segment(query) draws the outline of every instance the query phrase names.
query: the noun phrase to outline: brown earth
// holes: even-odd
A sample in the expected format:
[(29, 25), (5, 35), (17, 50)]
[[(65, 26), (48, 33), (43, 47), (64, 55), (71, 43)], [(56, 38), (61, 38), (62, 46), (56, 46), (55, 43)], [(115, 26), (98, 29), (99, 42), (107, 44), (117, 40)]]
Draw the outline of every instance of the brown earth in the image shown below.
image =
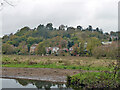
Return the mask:
[(80, 70), (74, 70), (62, 69), (58, 69), (44, 68), (21, 68), (7, 67), (3, 67), (2, 69), (1, 67), (2, 73), (0, 76), (0, 77), (7, 78), (21, 78), (26, 79), (41, 80), (47, 81), (60, 82), (66, 82), (66, 79), (67, 75), (72, 75), (77, 74), (81, 72)]

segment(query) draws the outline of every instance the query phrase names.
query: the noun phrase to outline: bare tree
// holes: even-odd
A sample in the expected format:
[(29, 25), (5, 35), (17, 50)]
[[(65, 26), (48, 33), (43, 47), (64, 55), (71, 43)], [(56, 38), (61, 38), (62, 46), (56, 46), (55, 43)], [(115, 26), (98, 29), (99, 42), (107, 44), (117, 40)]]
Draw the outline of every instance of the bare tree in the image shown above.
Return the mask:
[(3, 0), (3, 3), (6, 3), (11, 6), (15, 6), (7, 0)]
[(2, 0), (0, 3), (0, 12), (3, 8), (3, 5), (5, 4), (9, 4), (7, 5), (14, 7), (16, 5), (13, 5), (10, 1), (6, 0)]

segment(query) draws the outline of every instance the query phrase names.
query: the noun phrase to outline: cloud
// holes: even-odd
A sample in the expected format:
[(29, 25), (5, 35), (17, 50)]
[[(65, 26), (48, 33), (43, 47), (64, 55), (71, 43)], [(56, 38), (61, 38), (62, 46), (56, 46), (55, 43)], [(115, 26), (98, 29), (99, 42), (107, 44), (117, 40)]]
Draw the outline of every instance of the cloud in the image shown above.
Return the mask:
[(32, 28), (36, 27), (40, 24), (48, 24), (46, 23), (51, 22), (53, 23), (55, 27), (57, 27), (61, 24), (64, 24), (70, 26), (83, 25), (81, 26), (86, 27), (90, 24), (94, 26), (95, 27), (99, 27), (103, 29), (104, 31), (108, 31), (113, 30), (117, 31), (117, 8), (118, 0), (12, 0), (12, 4), (15, 4), (15, 7), (12, 7), (8, 5), (5, 5), (3, 11), (3, 34), (12, 33), (21, 28), (25, 26), (28, 26)]

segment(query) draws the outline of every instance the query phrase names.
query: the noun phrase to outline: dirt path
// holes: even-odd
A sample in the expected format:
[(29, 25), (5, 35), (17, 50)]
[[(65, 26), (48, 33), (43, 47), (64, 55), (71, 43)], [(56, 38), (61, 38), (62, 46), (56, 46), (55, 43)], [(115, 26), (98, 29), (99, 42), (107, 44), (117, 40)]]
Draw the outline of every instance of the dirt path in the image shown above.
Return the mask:
[(2, 70), (2, 75), (0, 75), (0, 77), (16, 78), (22, 78), (26, 79), (41, 80), (47, 81), (60, 82), (66, 82), (66, 76), (69, 75), (73, 75), (81, 72), (79, 71), (81, 70), (73, 70), (61, 69), (57, 69), (43, 68), (15, 68), (11, 67), (13, 68), (9, 67), (3, 67)]

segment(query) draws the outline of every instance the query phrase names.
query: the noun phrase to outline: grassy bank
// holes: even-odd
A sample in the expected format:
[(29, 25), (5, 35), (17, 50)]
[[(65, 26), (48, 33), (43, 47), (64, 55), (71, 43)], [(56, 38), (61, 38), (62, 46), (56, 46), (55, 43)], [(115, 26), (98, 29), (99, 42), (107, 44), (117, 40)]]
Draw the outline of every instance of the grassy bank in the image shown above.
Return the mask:
[(69, 87), (76, 88), (84, 88), (82, 87), (89, 88), (116, 88), (120, 87), (120, 77), (119, 79), (118, 74), (115, 75), (115, 77), (113, 73), (99, 72), (85, 72), (87, 73), (82, 73), (71, 76), (68, 76), (67, 79), (67, 84)]
[(20, 67), (35, 68), (53, 68), (68, 69), (73, 69), (88, 70), (106, 71), (111, 71), (113, 70), (113, 66), (110, 66), (116, 63), (116, 60), (106, 59), (96, 59), (92, 57), (76, 57), (68, 56), (70, 57), (66, 56), (43, 56), (45, 57), (40, 56), (36, 56), (28, 55), (24, 56), (20, 55), (3, 55), (2, 60), (2, 66), (5, 67)]

